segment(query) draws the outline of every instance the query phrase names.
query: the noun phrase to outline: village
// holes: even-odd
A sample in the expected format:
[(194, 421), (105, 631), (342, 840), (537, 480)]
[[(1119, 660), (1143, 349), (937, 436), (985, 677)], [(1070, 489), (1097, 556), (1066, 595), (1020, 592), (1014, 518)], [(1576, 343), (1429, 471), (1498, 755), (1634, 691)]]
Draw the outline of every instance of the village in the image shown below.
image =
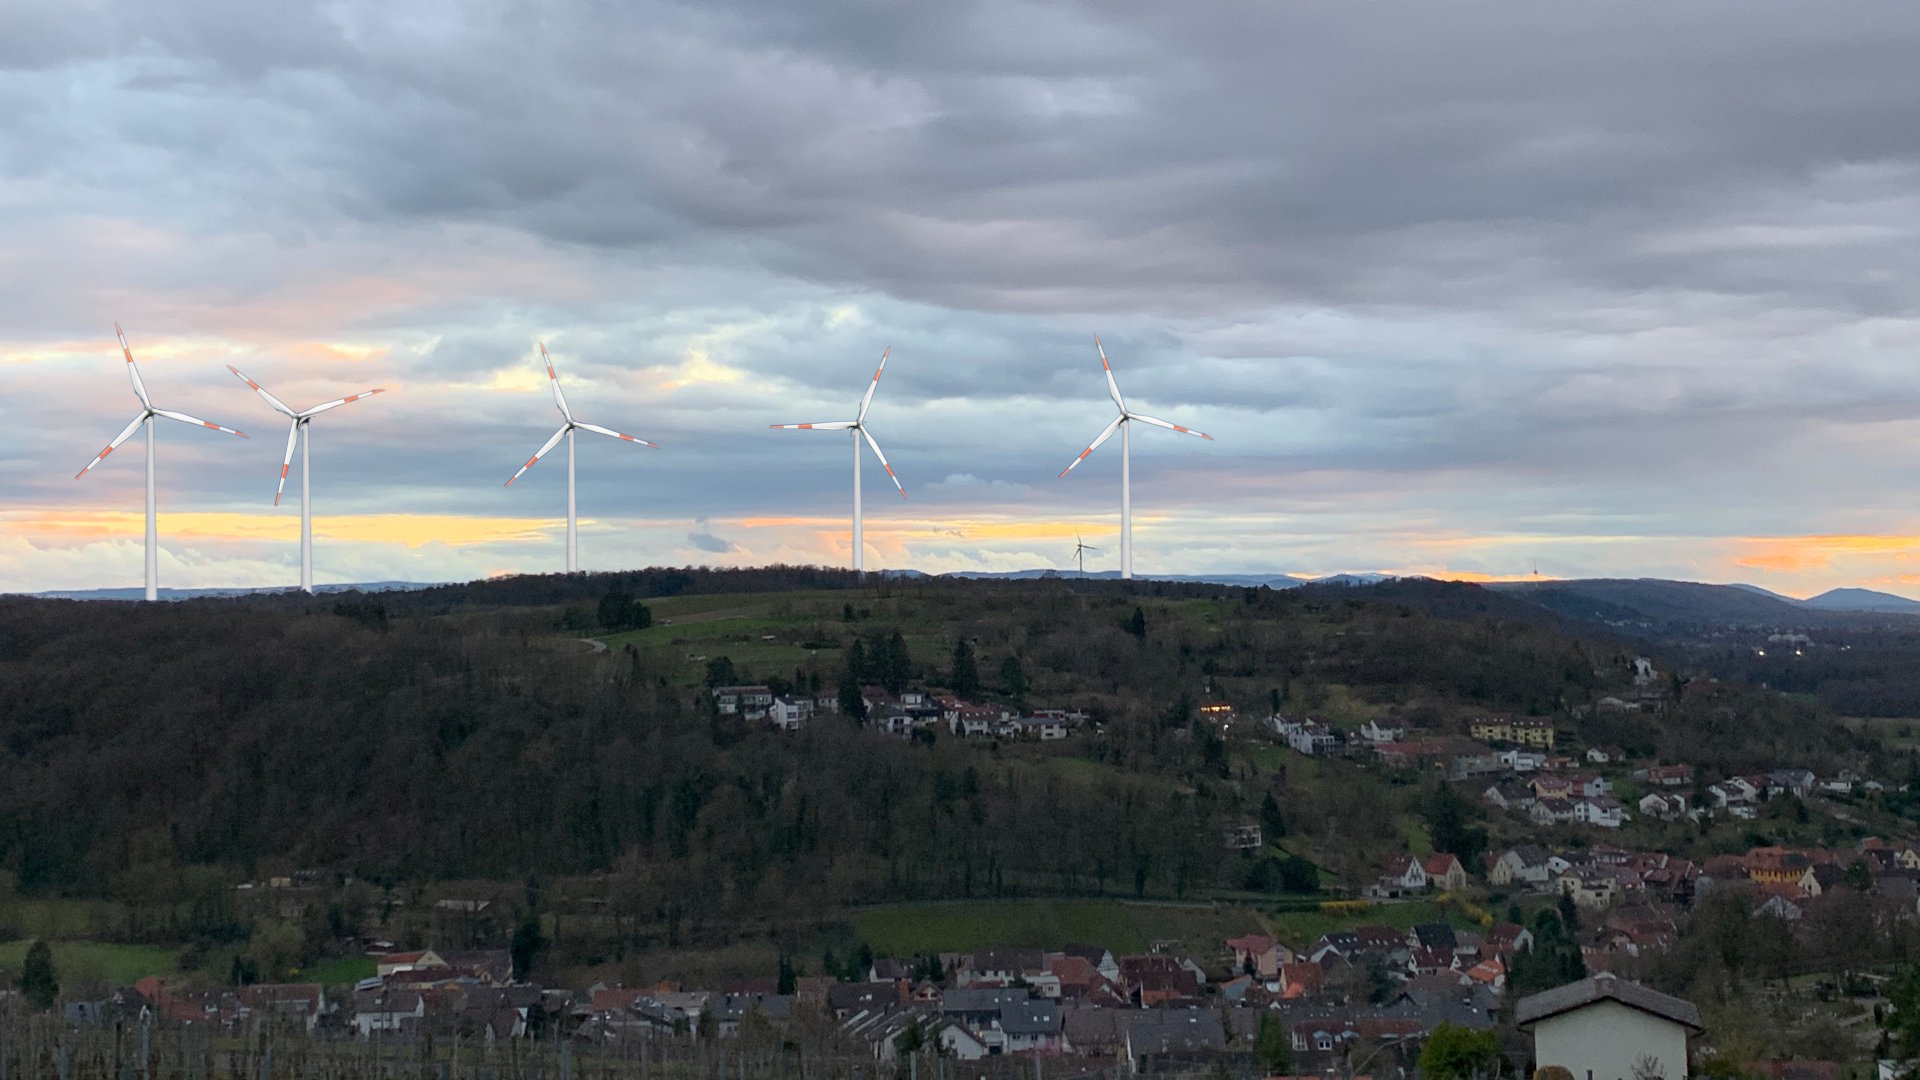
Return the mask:
[[(1370, 1063), (1374, 1071), (1412, 1072), (1424, 1040), (1443, 1029), (1490, 1033), (1501, 1015), (1505, 965), (1533, 945), (1527, 929), (1502, 923), (1479, 935), (1432, 923), (1404, 932), (1373, 925), (1331, 934), (1298, 951), (1259, 933), (1223, 941), (1202, 958), (1164, 951), (1122, 958), (1094, 945), (996, 949), (915, 959), (875, 959), (859, 980), (801, 977), (783, 990), (776, 976), (699, 989), (668, 982), (641, 987), (597, 985), (574, 992), (515, 980), (507, 950), (376, 952), (377, 974), (337, 997), (317, 983), (259, 984), (228, 990), (183, 990), (155, 976), (96, 1000), (68, 1001), (63, 1016), (76, 1029), (158, 1024), (223, 1036), (269, 1029), (325, 1041), (502, 1046), (514, 1040), (568, 1041), (584, 1054), (720, 1044), (760, 1037), (797, 1038), (804, 1031), (887, 1067), (920, 1055), (961, 1063), (1013, 1055), (1057, 1062), (1055, 1071), (1157, 1074), (1219, 1065), (1238, 1075), (1284, 1068), (1300, 1075), (1334, 1075)], [(1680, 1030), (1681, 1045), (1700, 1025), (1686, 1004), (1604, 974), (1586, 982), (1593, 1001), (1637, 994)]]

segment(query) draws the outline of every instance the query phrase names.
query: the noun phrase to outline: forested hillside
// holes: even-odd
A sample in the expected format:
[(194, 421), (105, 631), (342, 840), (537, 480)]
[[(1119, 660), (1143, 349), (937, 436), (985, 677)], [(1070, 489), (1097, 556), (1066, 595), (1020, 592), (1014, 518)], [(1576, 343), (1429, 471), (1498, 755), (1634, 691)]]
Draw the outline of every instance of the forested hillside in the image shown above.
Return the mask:
[[(712, 924), (775, 906), (788, 913), (890, 899), (1025, 894), (1200, 895), (1279, 887), (1277, 873), (1221, 847), (1224, 826), (1262, 820), (1288, 850), (1352, 881), (1371, 871), (1368, 860), (1421, 834), (1433, 784), (1416, 775), (1385, 779), (1330, 761), (1292, 770), (1253, 728), (1274, 706), (1351, 723), (1376, 715), (1443, 732), (1484, 710), (1573, 716), (1626, 676), (1632, 650), (1570, 635), (1475, 586), (1420, 582), (1294, 590), (1056, 581), (867, 580), (829, 571), (781, 570), (512, 579), (405, 594), (142, 603), (0, 601), (0, 859), (21, 892), (120, 897), (186, 920), (234, 880), (306, 868), (389, 883), (608, 874), (636, 919)], [(841, 716), (786, 734), (713, 713), (707, 678), (825, 687), (882, 676), (869, 656), (890, 655), (905, 667), (886, 676), (935, 689), (951, 687), (962, 640), (982, 699), (1086, 710), (1092, 722), (1059, 744), (884, 738)], [(1724, 688), (1688, 696), (1669, 718), (1589, 719), (1594, 737), (1729, 769), (1791, 755), (1814, 764), (1862, 749), (1815, 708), (1754, 692)], [(1205, 701), (1235, 704), (1244, 722), (1222, 729), (1195, 720)]]

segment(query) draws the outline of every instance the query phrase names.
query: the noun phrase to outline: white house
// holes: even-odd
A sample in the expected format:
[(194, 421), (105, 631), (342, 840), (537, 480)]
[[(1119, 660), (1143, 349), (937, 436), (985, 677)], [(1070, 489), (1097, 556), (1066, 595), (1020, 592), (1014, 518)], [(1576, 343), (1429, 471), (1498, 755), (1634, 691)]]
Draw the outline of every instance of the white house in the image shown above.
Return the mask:
[(1685, 796), (1677, 794), (1664, 794), (1656, 792), (1642, 797), (1637, 804), (1639, 810), (1643, 815), (1664, 820), (1672, 820), (1687, 815), (1688, 805)]
[(1620, 828), (1628, 818), (1623, 805), (1618, 799), (1608, 795), (1579, 799), (1574, 803), (1575, 819), (1579, 823), (1605, 828)]
[(952, 734), (969, 737), (983, 737), (991, 735), (995, 725), (1002, 720), (1002, 710), (991, 706), (960, 705), (952, 710), (947, 723)]
[(721, 686), (713, 688), (712, 693), (718, 712), (723, 715), (740, 714), (750, 721), (764, 718), (773, 703), (774, 696), (770, 688), (760, 685), (750, 686)]
[(1369, 719), (1360, 727), (1358, 732), (1361, 738), (1374, 744), (1400, 741), (1406, 733), (1406, 727), (1382, 723), (1377, 719)]
[(1684, 1080), (1688, 1075), (1688, 1037), (1703, 1031), (1698, 1009), (1690, 1003), (1603, 972), (1592, 977), (1520, 999), (1514, 1015), (1519, 1028), (1533, 1035), (1536, 1067), (1558, 1066), (1569, 1070), (1576, 1080)]
[(1497, 760), (1515, 773), (1523, 773), (1537, 771), (1543, 768), (1548, 756), (1543, 752), (1518, 749), (1511, 749), (1497, 753)]
[(1503, 851), (1493, 862), (1489, 869), (1488, 882), (1497, 886), (1506, 886), (1515, 884), (1544, 885), (1552, 879), (1547, 853), (1543, 849), (1532, 845), (1523, 845)]
[(774, 726), (786, 731), (795, 731), (804, 727), (811, 718), (813, 710), (813, 701), (807, 697), (798, 697), (776, 696), (768, 710), (768, 718)]
[(1068, 735), (1066, 720), (1053, 717), (1032, 716), (1019, 720), (1022, 737), (1044, 741), (1053, 741), (1065, 739)]
[(1309, 719), (1290, 726), (1285, 735), (1286, 742), (1293, 749), (1305, 755), (1315, 756), (1333, 752), (1338, 740), (1332, 729), (1322, 722)]
[(1401, 854), (1393, 857), (1389, 862), (1386, 872), (1381, 875), (1375, 890), (1381, 895), (1392, 896), (1425, 890), (1429, 884), (1429, 879), (1421, 860), (1411, 855)]
[(1708, 786), (1706, 790), (1717, 807), (1725, 808), (1736, 805), (1752, 803), (1757, 800), (1759, 793), (1758, 789), (1744, 778), (1735, 776)]
[(399, 990), (370, 989), (356, 991), (353, 1020), (358, 1035), (364, 1039), (376, 1032), (401, 1031), (409, 1021), (418, 1023), (425, 1015), (424, 998), (417, 990)]

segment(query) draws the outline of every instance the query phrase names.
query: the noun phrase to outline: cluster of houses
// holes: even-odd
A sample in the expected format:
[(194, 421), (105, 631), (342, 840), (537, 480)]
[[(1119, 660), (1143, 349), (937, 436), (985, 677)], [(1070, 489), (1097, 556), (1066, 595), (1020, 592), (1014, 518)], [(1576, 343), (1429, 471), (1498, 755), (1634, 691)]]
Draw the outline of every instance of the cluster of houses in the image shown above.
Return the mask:
[[(1723, 815), (1737, 819), (1754, 819), (1763, 803), (1773, 797), (1847, 796), (1857, 791), (1881, 791), (1885, 785), (1845, 770), (1823, 778), (1804, 768), (1785, 768), (1747, 776), (1732, 776), (1697, 787), (1691, 765), (1644, 763), (1628, 772), (1628, 756), (1614, 747), (1589, 747), (1578, 757), (1556, 751), (1558, 736), (1552, 718), (1490, 715), (1471, 718), (1466, 725), (1469, 735), (1432, 733), (1411, 737), (1404, 726), (1373, 718), (1351, 731), (1344, 731), (1314, 717), (1294, 719), (1275, 713), (1263, 722), (1268, 734), (1302, 755), (1370, 760), (1388, 768), (1430, 769), (1452, 782), (1485, 783), (1480, 795), (1487, 804), (1544, 828), (1565, 825), (1613, 830), (1625, 826), (1637, 814), (1650, 820), (1698, 820)], [(1630, 776), (1640, 790), (1631, 804), (1621, 799), (1603, 767), (1616, 776)]]
[(1908, 841), (1895, 843), (1869, 837), (1856, 849), (1757, 847), (1742, 855), (1722, 855), (1707, 859), (1701, 867), (1695, 893), (1726, 887), (1748, 887), (1756, 900), (1755, 914), (1769, 914), (1789, 922), (1798, 922), (1809, 908), (1851, 889), (1909, 905), (1920, 915), (1920, 847)]
[(481, 1040), (526, 1038), (558, 1019), (569, 1005), (571, 994), (514, 982), (510, 956), (506, 950), (389, 952), (375, 957), (376, 974), (358, 983), (347, 998), (330, 997), (322, 983), (264, 983), (232, 988), (194, 989), (177, 987), (158, 977), (148, 977), (96, 1001), (69, 1001), (63, 1010), (72, 1023), (109, 1023), (146, 1019), (198, 1026), (217, 1032), (245, 1031), (267, 1021), (312, 1035), (358, 1036), (362, 1038), (411, 1036), (432, 1025)]
[[(76, 1025), (149, 1019), (233, 1034), (269, 1021), (317, 1037), (404, 1041), (430, 1034), (460, 1036), (489, 1044), (510, 1039), (569, 1037), (581, 1046), (615, 1046), (632, 1040), (734, 1038), (755, 1024), (777, 1032), (802, 1014), (830, 1023), (847, 1042), (886, 1062), (918, 1046), (964, 1061), (999, 1055), (1070, 1055), (1139, 1072), (1213, 1061), (1244, 1065), (1264, 1017), (1283, 1023), (1297, 1055), (1331, 1066), (1356, 1039), (1385, 1040), (1417, 1055), (1418, 1041), (1441, 1024), (1490, 1028), (1513, 952), (1531, 947), (1531, 935), (1519, 926), (1499, 925), (1482, 934), (1435, 923), (1404, 932), (1377, 925), (1326, 935), (1301, 952), (1258, 932), (1229, 940), (1197, 960), (1164, 943), (1161, 951), (1119, 957), (1099, 946), (1071, 945), (1057, 950), (999, 948), (910, 962), (879, 958), (858, 982), (802, 977), (790, 993), (779, 993), (775, 980), (743, 980), (706, 991), (667, 982), (641, 987), (597, 985), (582, 993), (516, 982), (507, 952), (389, 952), (376, 957), (376, 973), (341, 996), (316, 983), (256, 985), (234, 989), (184, 990), (152, 977), (101, 1000), (69, 1002), (65, 1015)], [(1384, 1001), (1368, 990), (1376, 969), (1385, 972), (1395, 989)]]
[[(255, 985), (232, 990), (184, 991), (153, 977), (96, 1002), (70, 1002), (65, 1015), (75, 1025), (155, 1020), (232, 1033), (269, 1021), (312, 1036), (400, 1041), (445, 1033), (492, 1044), (508, 1039), (568, 1038), (581, 1047), (618, 1047), (636, 1040), (733, 1039), (755, 1028), (778, 1036), (805, 1014), (884, 1066), (929, 1051), (963, 1062), (995, 1056), (1074, 1057), (1081, 1071), (1156, 1073), (1218, 1068), (1247, 1073), (1263, 1026), (1278, 1024), (1292, 1047), (1295, 1074), (1335, 1074), (1361, 1049), (1383, 1069), (1412, 1069), (1426, 1037), (1443, 1025), (1482, 1031), (1494, 1027), (1512, 958), (1533, 945), (1528, 929), (1503, 923), (1478, 933), (1434, 922), (1403, 931), (1380, 925), (1328, 933), (1300, 951), (1258, 932), (1224, 941), (1202, 962), (1171, 949), (1120, 958), (1099, 946), (1071, 945), (1057, 950), (998, 948), (908, 962), (879, 958), (857, 982), (801, 977), (791, 993), (778, 993), (774, 980), (745, 980), (713, 990), (689, 990), (668, 982), (637, 988), (597, 985), (580, 994), (515, 982), (506, 952), (385, 952), (347, 1000), (333, 1000), (319, 984)], [(1622, 1021), (1612, 1006), (1625, 1005), (1661, 1047), (1679, 1046), (1701, 1029), (1692, 1007), (1602, 971), (1593, 978), (1520, 1000), (1515, 1012), (1542, 1062), (1584, 1067), (1594, 1034)], [(1622, 919), (1616, 933), (1634, 938), (1640, 925)]]
[[(1068, 946), (1060, 950), (996, 949), (937, 957), (941, 979), (925, 979), (926, 966), (878, 959), (864, 981), (827, 986), (826, 1006), (844, 1034), (867, 1043), (877, 1060), (888, 1060), (902, 1043), (931, 1045), (962, 1061), (1000, 1054), (1060, 1054), (1089, 1059), (1088, 1067), (1116, 1065), (1138, 1073), (1221, 1062), (1233, 1067), (1248, 1058), (1263, 1017), (1283, 1024), (1302, 1070), (1333, 1066), (1358, 1038), (1401, 1044), (1413, 1056), (1421, 1040), (1442, 1023), (1481, 1029), (1492, 1027), (1513, 951), (1532, 947), (1530, 933), (1518, 926), (1499, 926), (1483, 935), (1433, 923), (1404, 932), (1378, 925), (1327, 935), (1298, 953), (1272, 937), (1256, 933), (1228, 940), (1205, 962), (1168, 951), (1121, 957), (1097, 946)], [(1377, 968), (1391, 980), (1395, 991), (1383, 1002), (1369, 1004), (1369, 980)]]
[[(1073, 728), (1088, 719), (1083, 712), (1060, 709), (1037, 709), (1025, 712), (1003, 706), (974, 704), (950, 695), (931, 694), (921, 689), (906, 689), (896, 696), (881, 686), (871, 685), (861, 688), (868, 729), (902, 737), (942, 727), (952, 736), (964, 737), (1055, 741), (1065, 739)], [(805, 727), (816, 714), (837, 713), (841, 709), (838, 695), (777, 695), (767, 686), (716, 686), (711, 691), (716, 711), (723, 716), (737, 715), (748, 722), (766, 722), (779, 730), (796, 731)]]
[[(1372, 718), (1351, 732), (1341, 731), (1321, 718), (1289, 718), (1276, 712), (1262, 723), (1269, 735), (1303, 755), (1372, 759), (1391, 767), (1435, 767), (1444, 769), (1452, 780), (1501, 771), (1525, 772), (1571, 766), (1574, 759), (1553, 755), (1557, 731), (1550, 717), (1481, 716), (1468, 722), (1470, 737), (1438, 733), (1410, 736), (1406, 726)], [(1493, 743), (1502, 744), (1506, 749), (1496, 749)]]
[(1631, 818), (1621, 800), (1614, 796), (1614, 784), (1602, 774), (1581, 772), (1541, 772), (1523, 779), (1510, 779), (1492, 784), (1482, 792), (1482, 799), (1497, 808), (1524, 815), (1535, 824), (1545, 827), (1562, 824), (1579, 824), (1599, 828), (1618, 829)]
[(1498, 889), (1556, 894), (1570, 897), (1580, 907), (1599, 910), (1618, 902), (1654, 901), (1684, 905), (1693, 897), (1701, 869), (1688, 860), (1662, 852), (1637, 851), (1604, 845), (1556, 851), (1538, 845), (1522, 844), (1487, 854), (1485, 870), (1488, 883)]

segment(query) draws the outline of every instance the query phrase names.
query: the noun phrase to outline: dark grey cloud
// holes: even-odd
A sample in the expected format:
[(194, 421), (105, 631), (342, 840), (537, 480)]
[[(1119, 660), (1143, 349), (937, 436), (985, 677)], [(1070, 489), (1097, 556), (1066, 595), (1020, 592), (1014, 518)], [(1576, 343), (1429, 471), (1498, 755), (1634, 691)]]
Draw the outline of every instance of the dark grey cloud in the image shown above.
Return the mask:
[[(1220, 436), (1212, 446), (1146, 432), (1134, 445), (1142, 504), (1206, 507), (1209, 484), (1276, 513), (1319, 502), (1332, 475), (1358, 500), (1427, 492), (1446, 513), (1577, 524), (1705, 514), (1729, 530), (1801, 527), (1914, 481), (1912, 443), (1920, 207), (1920, 15), (1895, 5), (1738, 3), (1545, 9), (1524, 3), (1214, 5), (964, 2), (933, 7), (875, 3), (147, 5), (14, 3), (0, 35), (0, 349), (59, 346), (62, 382), (0, 365), (0, 418), (34, 417), (33, 438), (0, 435), (0, 497), (42, 504), (118, 424), (110, 320), (151, 338), (205, 340), (204, 365), (157, 367), (183, 407), (232, 421), (225, 358), (275, 374), (313, 368), (273, 351), (286, 339), (370, 342), (395, 393), (321, 434), (316, 477), (380, 477), (385, 484), (335, 488), (361, 512), (547, 513), (559, 489), (551, 460), (511, 491), (498, 484), (558, 421), (539, 394), (489, 392), (529, 369), (535, 339), (553, 344), (583, 416), (660, 441), (661, 453), (594, 445), (579, 460), (583, 509), (619, 507), (640, 491), (672, 521), (765, 510), (840, 512), (846, 480), (844, 444), (767, 433), (765, 423), (850, 415), (881, 347), (896, 349), (871, 422), (911, 493), (943, 508), (993, 504), (1026, 513), (1107, 512), (1117, 469), (1110, 450), (1064, 482), (1053, 476), (1110, 415), (1090, 336), (1102, 332), (1124, 391), (1145, 409)], [(239, 452), (256, 472), (277, 470), (277, 436), (256, 447), (164, 443), (163, 474), (178, 500), (250, 507), (260, 483), (221, 470)], [(349, 392), (361, 373), (332, 370), (315, 381)], [(683, 377), (695, 353), (726, 377)], [(97, 364), (72, 343), (101, 339)]]

